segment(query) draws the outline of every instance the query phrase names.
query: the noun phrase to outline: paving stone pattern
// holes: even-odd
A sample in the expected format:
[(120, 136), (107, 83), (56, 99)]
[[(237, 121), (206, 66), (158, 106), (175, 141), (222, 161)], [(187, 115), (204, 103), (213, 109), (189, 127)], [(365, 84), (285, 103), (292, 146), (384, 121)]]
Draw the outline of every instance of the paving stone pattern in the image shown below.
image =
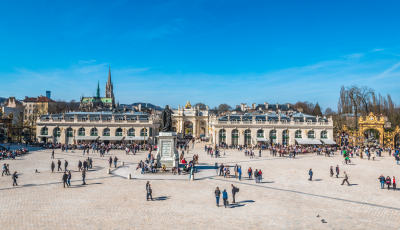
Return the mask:
[[(399, 191), (380, 189), (379, 176), (400, 176), (399, 172), (400, 166), (386, 153), (375, 161), (364, 159), (354, 158), (355, 165), (342, 165), (343, 158), (337, 153), (332, 157), (318, 156), (314, 154), (299, 155), (296, 159), (273, 157), (267, 151), (263, 151), (262, 156), (251, 159), (245, 157), (243, 151), (226, 150), (226, 155), (218, 159), (212, 158), (204, 152), (204, 144), (200, 143), (191, 148), (188, 158), (192, 158), (193, 154), (199, 154), (199, 161), (201, 168), (195, 176), (196, 180), (190, 182), (188, 174), (172, 175), (170, 173), (142, 175), (136, 168), (137, 163), (147, 157), (147, 151), (127, 156), (124, 151), (112, 151), (104, 157), (90, 151), (89, 156), (93, 158), (94, 168), (87, 172), (86, 181), (87, 185), (82, 185), (81, 174), (77, 169), (78, 161), (86, 158), (80, 150), (64, 152), (56, 150), (54, 162), (60, 159), (64, 169), (64, 159), (70, 163), (68, 169), (72, 171), (72, 187), (64, 189), (61, 181), (62, 172), (51, 173), (51, 151), (33, 147), (31, 153), (15, 160), (0, 161), (1, 164), (10, 163), (11, 172), (19, 171), (18, 187), (13, 187), (11, 176), (0, 177), (0, 225), (2, 229), (240, 229), (398, 229), (400, 224), (400, 210)], [(233, 167), (236, 162), (245, 172), (249, 168), (262, 169), (264, 173), (263, 182), (257, 184), (243, 175), (242, 181), (232, 178), (216, 177), (215, 162), (228, 164)], [(229, 190), (229, 200), (231, 201), (230, 183), (240, 188), (236, 198), (237, 204), (231, 204), (228, 208), (216, 207), (214, 193), (215, 187)], [(341, 177), (346, 170), (351, 186), (341, 185), (342, 178), (332, 178), (329, 174), (329, 167), (339, 164)], [(109, 156), (117, 156), (124, 166), (112, 167), (111, 174), (107, 174)], [(148, 179), (151, 184), (155, 201), (146, 201), (145, 184)], [(308, 171), (312, 167), (314, 174), (313, 181), (308, 181)], [(132, 176), (131, 180), (125, 179), (129, 172)], [(328, 223), (321, 223), (322, 218)]]

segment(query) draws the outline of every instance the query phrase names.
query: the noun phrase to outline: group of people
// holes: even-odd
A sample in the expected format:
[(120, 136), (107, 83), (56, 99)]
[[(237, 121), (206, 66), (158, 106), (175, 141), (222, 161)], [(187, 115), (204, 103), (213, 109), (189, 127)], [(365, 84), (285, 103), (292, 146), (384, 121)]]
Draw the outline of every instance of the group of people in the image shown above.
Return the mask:
[(384, 189), (386, 183), (386, 185), (388, 190), (390, 190), (390, 187), (391, 185), (394, 192), (396, 189), (396, 180), (394, 175), (391, 179), (390, 176), (388, 176), (385, 178), (382, 174), (379, 178), (381, 185), (381, 189)]
[[(225, 189), (221, 192), (222, 191), (218, 188), (220, 187), (216, 187), (215, 191), (214, 192), (216, 199), (216, 206), (219, 207), (219, 203), (221, 195), (222, 195), (223, 200), (223, 204), (225, 208), (229, 205), (228, 197), (228, 193), (226, 189)], [(236, 187), (232, 184), (231, 183), (232, 204), (234, 204), (236, 203), (235, 199), (236, 195), (239, 191), (239, 188)]]

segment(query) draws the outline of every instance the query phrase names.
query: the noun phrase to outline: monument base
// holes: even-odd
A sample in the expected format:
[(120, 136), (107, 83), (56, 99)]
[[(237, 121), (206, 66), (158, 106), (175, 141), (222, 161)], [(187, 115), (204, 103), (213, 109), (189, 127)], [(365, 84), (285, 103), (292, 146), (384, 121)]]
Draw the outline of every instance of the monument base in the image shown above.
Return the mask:
[(158, 168), (161, 168), (163, 165), (168, 168), (177, 167), (178, 167), (179, 163), (179, 156), (178, 152), (176, 148), (176, 139), (177, 137), (175, 132), (161, 132), (159, 133), (158, 142), (158, 147), (157, 152), (155, 157), (155, 161)]

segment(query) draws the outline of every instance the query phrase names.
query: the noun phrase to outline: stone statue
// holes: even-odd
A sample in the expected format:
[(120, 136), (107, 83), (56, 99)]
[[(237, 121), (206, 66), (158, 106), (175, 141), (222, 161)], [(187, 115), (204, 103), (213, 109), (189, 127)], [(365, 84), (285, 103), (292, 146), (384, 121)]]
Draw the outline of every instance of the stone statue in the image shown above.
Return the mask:
[(164, 132), (171, 132), (172, 130), (172, 113), (173, 113), (171, 109), (170, 110), (167, 104), (165, 108), (161, 113), (161, 131)]

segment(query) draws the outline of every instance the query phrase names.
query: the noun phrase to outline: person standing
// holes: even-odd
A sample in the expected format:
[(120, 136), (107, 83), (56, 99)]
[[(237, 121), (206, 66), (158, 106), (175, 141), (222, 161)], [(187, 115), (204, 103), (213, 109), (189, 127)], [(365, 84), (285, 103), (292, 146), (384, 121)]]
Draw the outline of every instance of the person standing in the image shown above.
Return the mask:
[(241, 181), (242, 171), (240, 166), (238, 169), (239, 179), (239, 181)]
[(79, 172), (80, 171), (82, 167), (82, 163), (79, 159), (78, 168)]
[(339, 166), (337, 164), (336, 169), (336, 174), (337, 172), (336, 176), (338, 179), (339, 171)]
[(333, 168), (331, 165), (330, 170), (330, 177), (332, 177), (334, 175)]
[(344, 178), (341, 185), (343, 185), (345, 181), (346, 183), (347, 181), (348, 186), (350, 186), (350, 183), (348, 181), (348, 177), (346, 172), (344, 170)]
[(65, 165), (64, 163), (65, 169), (65, 173), (67, 171), (68, 163), (65, 159)]
[(396, 185), (395, 176), (392, 177), (392, 183), (393, 189), (395, 192), (396, 188)]
[(232, 191), (232, 196), (233, 200), (232, 204), (235, 204), (235, 196), (238, 191), (238, 189), (232, 184), (231, 183)]
[(258, 179), (259, 177), (259, 183), (262, 183), (262, 173), (261, 168), (258, 172), (259, 176)]
[(52, 173), (54, 173), (55, 165), (54, 161), (52, 161), (51, 166)]
[(378, 179), (380, 180), (381, 185), (381, 189), (385, 188), (384, 187), (385, 182), (385, 178), (382, 174)]
[(54, 159), (54, 148), (52, 151), (52, 159)]
[(61, 170), (62, 172), (61, 166), (61, 162), (62, 161), (58, 160), (58, 171), (60, 171)]
[(390, 188), (391, 182), (391, 178), (388, 176), (387, 176), (386, 180), (388, 191)]
[(222, 162), (220, 166), (220, 171), (219, 176), (222, 176), (223, 174), (224, 166)]
[(4, 173), (7, 175), (7, 167), (6, 163), (4, 163), (3, 168), (2, 177)]
[(251, 180), (252, 172), (252, 170), (250, 166), (248, 170), (249, 180)]
[(70, 181), (72, 177), (70, 170), (68, 174), (67, 180), (68, 188), (71, 184), (70, 183)]
[(111, 169), (111, 165), (113, 160), (111, 156), (110, 157), (108, 161), (109, 161), (109, 166)]
[(12, 175), (13, 182), (13, 186), (18, 186), (17, 182), (18, 176), (17, 177), (17, 172), (14, 172), (13, 177)]
[(66, 183), (69, 188), (67, 180), (68, 178), (68, 176), (65, 171), (62, 178), (64, 189), (65, 187)]
[(312, 181), (312, 179), (313, 173), (311, 168), (310, 167), (309, 173), (310, 179), (308, 180)]
[(82, 178), (83, 184), (81, 185), (86, 185), (85, 180), (86, 172), (84, 168), (82, 170)]
[(226, 189), (224, 189), (223, 193), (222, 191), (223, 197), (224, 207), (226, 208), (228, 196)]
[(258, 170), (256, 169), (254, 173), (255, 183), (258, 183)]
[(235, 176), (236, 180), (238, 177), (238, 165), (236, 164), (234, 168)]
[(220, 193), (219, 187), (216, 187), (215, 194), (216, 200), (216, 204), (218, 208), (219, 206), (219, 202), (221, 191)]

